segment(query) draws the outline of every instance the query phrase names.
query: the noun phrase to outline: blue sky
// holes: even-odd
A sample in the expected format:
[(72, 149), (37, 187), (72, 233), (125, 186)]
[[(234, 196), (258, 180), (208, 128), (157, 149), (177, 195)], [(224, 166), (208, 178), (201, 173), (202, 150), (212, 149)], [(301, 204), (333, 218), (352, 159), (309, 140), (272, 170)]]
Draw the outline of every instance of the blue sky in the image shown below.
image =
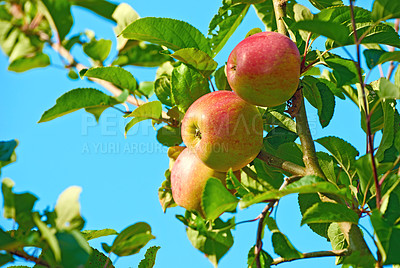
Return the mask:
[[(157, 256), (156, 267), (212, 267), (208, 260), (198, 251), (192, 247), (186, 236), (184, 226), (175, 218), (175, 214), (183, 214), (185, 210), (178, 208), (169, 209), (164, 215), (158, 200), (157, 190), (164, 178), (164, 171), (168, 168), (167, 149), (157, 142), (151, 125), (146, 122), (134, 127), (126, 139), (123, 134), (124, 121), (118, 111), (109, 108), (102, 116), (99, 124), (94, 124), (94, 119), (82, 110), (46, 123), (36, 124), (43, 112), (54, 105), (57, 98), (69, 90), (80, 87), (93, 87), (101, 89), (98, 85), (81, 80), (75, 81), (69, 80), (58, 56), (47, 47), (55, 66), (19, 74), (6, 71), (7, 58), (0, 52), (0, 140), (18, 139), (20, 143), (17, 149), (18, 161), (2, 170), (2, 178), (9, 177), (16, 182), (15, 191), (20, 192), (29, 191), (40, 197), (35, 209), (41, 209), (54, 206), (58, 195), (69, 186), (76, 185), (83, 187), (81, 198), (82, 214), (87, 221), (85, 229), (112, 228), (119, 231), (131, 224), (142, 220), (150, 224), (156, 238), (148, 244), (161, 246)], [(218, 9), (221, 1), (210, 0), (198, 1), (171, 0), (167, 3), (159, 0), (127, 1), (142, 17), (150, 16), (174, 18), (189, 22), (206, 34), (209, 22)], [(357, 107), (348, 101), (337, 100), (335, 115), (329, 127), (321, 129), (315, 109), (307, 105), (312, 135), (316, 138), (331, 135), (339, 136), (349, 141), (364, 155), (365, 149), (365, 136), (360, 127), (360, 118)], [(278, 225), (300, 251), (305, 252), (330, 249), (330, 244), (324, 239), (312, 233), (307, 226), (300, 227), (301, 218), (295, 194), (281, 200), (276, 214)], [(220, 263), (220, 267), (245, 267), (249, 250), (255, 243), (257, 223), (240, 224), (234, 231), (235, 244)], [(73, 8), (75, 22), (72, 33), (90, 29), (95, 31), (98, 38), (107, 38), (115, 41), (112, 24), (80, 8)], [(243, 23), (216, 58), (220, 66), (226, 61), (230, 52), (251, 28), (263, 27), (252, 8)], [(334, 267), (334, 257), (315, 260), (299, 261), (280, 265), (280, 267)], [(128, 68), (139, 81), (154, 81), (156, 68), (136, 68)], [(136, 267), (145, 254), (143, 250), (135, 256), (120, 258), (117, 262), (117, 267)], [(257, 205), (236, 214), (237, 221), (253, 219), (261, 212), (263, 205)], [(264, 249), (273, 254), (268, 233), (264, 240)], [(12, 223), (0, 217), (0, 225), (11, 229)], [(82, 55), (76, 47), (73, 51), (82, 60)], [(99, 248), (101, 239), (90, 244)], [(371, 8), (371, 1), (365, 1), (366, 8)], [(375, 71), (370, 79), (377, 79)], [(81, 62), (88, 65), (87, 58)]]

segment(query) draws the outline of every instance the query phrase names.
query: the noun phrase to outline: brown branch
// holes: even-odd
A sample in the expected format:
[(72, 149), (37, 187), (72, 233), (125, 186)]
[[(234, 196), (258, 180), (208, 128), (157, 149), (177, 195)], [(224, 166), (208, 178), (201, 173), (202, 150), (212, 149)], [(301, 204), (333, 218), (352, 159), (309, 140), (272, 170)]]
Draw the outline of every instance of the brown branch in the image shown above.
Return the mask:
[(301, 97), (299, 101), (300, 102), (299, 106), (299, 110), (296, 116), (296, 127), (297, 133), (300, 139), (301, 144), (303, 153), (303, 160), (306, 167), (306, 174), (311, 175), (316, 175), (322, 178), (326, 178), (320, 167), (316, 153), (314, 142), (311, 135), (310, 131), (306, 112), (305, 108), (304, 99), (301, 92)]
[(349, 254), (348, 250), (347, 249), (343, 249), (343, 250), (322, 251), (319, 251), (307, 253), (302, 253), (303, 256), (299, 258), (293, 258), (287, 259), (280, 257), (273, 260), (272, 265), (277, 265), (281, 263), (294, 261), (295, 260), (311, 258), (323, 257), (338, 256), (345, 256)]
[(31, 261), (39, 265), (47, 267), (52, 267), (47, 262), (39, 258), (32, 256), (28, 254), (24, 251), (20, 251), (14, 250), (13, 251), (9, 251), (7, 252), (13, 255), (23, 258), (26, 260)]
[[(68, 61), (68, 62), (71, 66), (75, 66), (78, 70), (79, 71), (83, 69), (88, 69), (88, 67), (84, 66), (84, 65), (77, 62), (69, 51), (65, 49), (62, 45), (48, 41), (51, 45), (52, 48), (61, 56)], [(122, 91), (111, 83), (110, 82), (95, 78), (87, 78), (90, 80), (102, 86), (111, 93), (116, 96), (121, 95)], [(146, 103), (146, 102), (136, 99), (133, 95), (129, 95), (127, 99), (127, 102), (133, 105), (138, 107)], [(164, 110), (162, 113), (162, 119), (165, 120), (169, 120), (170, 118), (166, 113)]]
[[(266, 216), (273, 208), (278, 202), (280, 200), (273, 200), (268, 203), (263, 210), (259, 216), (257, 217), (259, 220), (257, 231), (257, 235), (255, 249), (255, 256), (257, 267), (257, 268), (261, 268), (261, 265), (259, 255), (262, 249), (262, 233), (264, 225), (264, 220)], [(293, 177), (286, 178), (280, 187), (279, 190), (281, 190), (291, 183), (300, 179), (302, 177), (300, 176), (291, 176)]]
[(371, 156), (373, 176), (374, 178), (376, 194), (376, 205), (379, 210), (381, 203), (381, 188), (379, 184), (376, 165), (375, 161), (373, 145), (373, 140), (371, 130), (370, 122), (370, 118), (368, 110), (368, 106), (365, 91), (365, 87), (362, 75), (360, 63), (361, 62), (360, 49), (360, 42), (357, 35), (356, 27), (356, 23), (355, 19), (354, 14), (353, 0), (350, 0), (350, 9), (353, 31), (354, 29), (354, 40), (356, 45), (357, 61), (354, 62), (356, 66), (359, 80), (361, 86), (361, 90), (364, 107), (365, 117), (366, 117), (367, 135), (368, 140), (367, 145), (368, 150)]
[(265, 162), (269, 166), (278, 168), (293, 175), (305, 176), (306, 175), (306, 171), (304, 167), (300, 166), (289, 161), (284, 160), (270, 154), (264, 151), (260, 151), (260, 152), (257, 157), (259, 159)]

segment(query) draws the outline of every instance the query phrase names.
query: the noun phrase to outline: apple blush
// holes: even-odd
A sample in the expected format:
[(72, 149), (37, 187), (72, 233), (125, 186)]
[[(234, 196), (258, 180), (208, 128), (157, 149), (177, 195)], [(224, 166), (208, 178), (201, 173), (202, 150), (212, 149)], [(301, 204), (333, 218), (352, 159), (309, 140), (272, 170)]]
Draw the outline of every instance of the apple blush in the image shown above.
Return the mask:
[(261, 116), (257, 108), (243, 100), (235, 93), (231, 91), (217, 91), (206, 94), (195, 101), (188, 109), (182, 121), (182, 125), (181, 130), (182, 138), (188, 149), (192, 150), (201, 161), (210, 168), (222, 172), (227, 172), (231, 167), (233, 171), (239, 170), (251, 162), (258, 154), (263, 144), (263, 125)]
[(273, 107), (282, 104), (290, 99), (297, 90), (299, 82), (301, 61), (300, 54), (296, 45), (291, 39), (282, 34), (274, 32), (262, 32), (250, 36), (241, 41), (233, 50), (228, 59), (226, 69), (228, 83), (236, 94), (246, 101), (254, 105), (265, 107)]

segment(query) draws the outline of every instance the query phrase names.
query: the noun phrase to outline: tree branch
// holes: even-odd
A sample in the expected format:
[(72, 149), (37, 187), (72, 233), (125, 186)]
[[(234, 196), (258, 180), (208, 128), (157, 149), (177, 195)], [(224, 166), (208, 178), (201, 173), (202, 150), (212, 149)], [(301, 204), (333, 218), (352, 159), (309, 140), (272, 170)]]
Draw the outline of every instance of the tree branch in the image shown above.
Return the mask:
[(367, 145), (368, 151), (371, 157), (373, 175), (375, 184), (376, 196), (376, 205), (379, 210), (381, 203), (381, 188), (379, 184), (374, 154), (373, 141), (371, 130), (370, 121), (370, 116), (369, 116), (367, 100), (365, 92), (365, 87), (360, 64), (361, 60), (360, 51), (360, 43), (357, 34), (356, 27), (356, 23), (354, 15), (353, 0), (350, 0), (350, 8), (351, 18), (354, 35), (354, 39), (356, 47), (357, 59), (354, 63), (355, 63), (360, 84), (365, 115), (366, 119), (367, 135), (367, 141), (368, 139)]
[(303, 161), (306, 167), (306, 174), (311, 175), (316, 175), (322, 178), (326, 178), (319, 165), (319, 164), (315, 149), (314, 142), (311, 135), (310, 131), (302, 92), (301, 92), (300, 96), (302, 97), (298, 100), (300, 105), (299, 110), (296, 116), (296, 130), (301, 142), (302, 149), (303, 153)]
[(305, 176), (306, 175), (306, 171), (304, 167), (300, 166), (289, 161), (284, 160), (274, 156), (262, 150), (258, 155), (257, 158), (265, 162), (269, 166), (278, 168), (293, 175)]
[[(50, 43), (51, 47), (61, 56), (68, 61), (68, 62), (71, 66), (75, 66), (78, 70), (79, 71), (83, 69), (88, 69), (88, 67), (84, 66), (84, 65), (77, 62), (76, 61), (70, 52), (67, 50), (61, 45), (57, 43), (53, 43), (48, 40), (45, 40)], [(87, 78), (90, 80), (102, 86), (111, 93), (116, 96), (121, 95), (122, 91), (111, 83), (110, 82), (95, 78)], [(127, 102), (137, 107), (145, 103), (144, 101), (136, 99), (136, 98), (131, 95), (129, 95), (127, 99)], [(162, 111), (162, 118), (166, 120), (169, 120), (170, 118), (166, 113), (165, 111)]]
[[(257, 267), (257, 268), (261, 268), (261, 265), (259, 255), (262, 249), (262, 234), (264, 227), (264, 220), (269, 211), (280, 201), (278, 200), (273, 200), (267, 204), (259, 216), (257, 217), (259, 220), (257, 231), (257, 235), (255, 249), (255, 256)], [(281, 190), (291, 183), (301, 178), (301, 176), (291, 176), (293, 177), (286, 178), (280, 187), (279, 190)]]
[(19, 251), (15, 250), (13, 251), (7, 251), (11, 254), (22, 258), (26, 260), (31, 261), (39, 265), (46, 267), (51, 267), (47, 262), (39, 258), (32, 256), (28, 254), (24, 251)]
[(302, 253), (303, 257), (299, 258), (295, 258), (287, 259), (280, 257), (273, 260), (272, 265), (277, 265), (281, 263), (294, 261), (295, 260), (311, 258), (323, 257), (338, 256), (345, 256), (349, 253), (347, 249), (343, 249), (343, 250), (321, 251), (319, 251), (307, 253)]

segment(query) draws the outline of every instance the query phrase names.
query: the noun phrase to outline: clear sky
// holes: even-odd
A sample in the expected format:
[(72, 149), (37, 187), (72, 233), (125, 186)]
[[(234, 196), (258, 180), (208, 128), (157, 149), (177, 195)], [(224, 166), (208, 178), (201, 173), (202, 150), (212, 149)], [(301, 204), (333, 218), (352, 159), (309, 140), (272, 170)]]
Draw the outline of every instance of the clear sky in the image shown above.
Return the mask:
[[(138, 221), (145, 221), (150, 224), (156, 237), (145, 249), (135, 256), (119, 258), (116, 267), (137, 267), (147, 247), (153, 245), (162, 246), (157, 255), (156, 268), (183, 267), (212, 267), (208, 260), (189, 243), (184, 226), (175, 218), (175, 214), (184, 214), (184, 209), (171, 208), (164, 214), (158, 201), (157, 190), (164, 178), (164, 172), (168, 167), (167, 148), (156, 142), (154, 129), (147, 121), (133, 128), (126, 139), (123, 134), (125, 122), (118, 111), (109, 109), (103, 114), (98, 125), (94, 123), (93, 117), (82, 110), (46, 123), (36, 124), (43, 112), (54, 105), (57, 98), (69, 90), (80, 87), (93, 87), (101, 89), (98, 85), (81, 80), (75, 81), (69, 80), (58, 56), (49, 49), (54, 67), (33, 70), (20, 74), (6, 71), (7, 58), (0, 52), (0, 140), (18, 139), (20, 143), (17, 149), (17, 162), (4, 168), (1, 176), (13, 179), (16, 183), (15, 191), (20, 192), (29, 191), (40, 197), (35, 209), (41, 209), (54, 206), (58, 195), (69, 186), (76, 185), (83, 187), (81, 198), (82, 214), (86, 221), (85, 229), (113, 228), (118, 231)], [(197, 1), (171, 0), (167, 1), (148, 0), (144, 1), (126, 1), (143, 17), (150, 16), (175, 18), (189, 22), (206, 34), (209, 22), (218, 9), (221, 1), (209, 0)], [(364, 155), (365, 149), (365, 136), (360, 127), (360, 116), (354, 104), (336, 99), (336, 111), (331, 123), (327, 128), (321, 129), (315, 109), (307, 105), (313, 138), (331, 135), (339, 136), (349, 141)], [(281, 199), (276, 215), (278, 226), (290, 239), (297, 249), (303, 252), (330, 249), (330, 244), (324, 239), (312, 233), (307, 226), (300, 227), (301, 218), (295, 194)], [(238, 226), (233, 232), (235, 244), (220, 263), (220, 267), (246, 267), (248, 250), (255, 244), (257, 223), (249, 223)], [(71, 34), (88, 29), (94, 30), (98, 38), (115, 39), (112, 28), (113, 24), (79, 8), (73, 8), (75, 22)], [(216, 59), (221, 66), (227, 60), (229, 53), (251, 28), (263, 27), (252, 8), (245, 20)], [(334, 257), (314, 260), (299, 261), (280, 265), (280, 267), (334, 267)], [(128, 68), (139, 81), (153, 81), (156, 68)], [(263, 205), (257, 205), (236, 214), (237, 221), (253, 219), (261, 212)], [(275, 257), (270, 241), (270, 236), (267, 231), (263, 248)], [(9, 229), (13, 224), (0, 217), (0, 225)], [(100, 248), (101, 238), (90, 244)], [(76, 47), (72, 52), (82, 59), (82, 55)], [(365, 7), (371, 8), (371, 1), (365, 1)], [(89, 62), (84, 58), (84, 65)], [(366, 227), (370, 224), (363, 222)], [(105, 240), (110, 243), (111, 238)]]

